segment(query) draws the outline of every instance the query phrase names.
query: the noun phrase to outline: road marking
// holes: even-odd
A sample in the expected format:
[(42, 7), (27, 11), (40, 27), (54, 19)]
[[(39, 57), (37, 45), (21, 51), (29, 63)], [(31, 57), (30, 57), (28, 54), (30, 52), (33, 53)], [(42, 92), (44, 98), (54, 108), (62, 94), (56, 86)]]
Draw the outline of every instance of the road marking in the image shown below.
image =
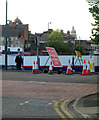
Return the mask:
[(52, 104), (52, 102), (48, 103), (43, 106), (47, 106)]
[[(27, 81), (25, 82), (35, 83), (46, 84), (48, 82), (43, 82), (31, 81)], [(24, 82), (24, 81), (23, 80), (23, 82)]]
[(25, 104), (29, 103), (29, 101), (26, 101)]
[(54, 103), (54, 108), (60, 117), (64, 119), (62, 120), (67, 120), (65, 116), (61, 113), (58, 107), (59, 106), (57, 105), (63, 101), (58, 101)]
[(53, 101), (48, 103), (44, 105), (45, 107), (52, 104), (56, 102), (54, 99)]
[(25, 101), (24, 103), (20, 103), (19, 105), (23, 105), (28, 103), (32, 101), (33, 100), (28, 100), (30, 101)]
[(64, 100), (61, 105), (61, 108), (64, 113), (70, 118), (73, 120), (78, 120), (76, 119), (65, 109), (65, 104), (70, 100)]
[(24, 103), (20, 103), (20, 105), (24, 105)]
[[(69, 101), (69, 99), (68, 100), (65, 100), (63, 99), (54, 103), (54, 108), (60, 117), (64, 120), (68, 120), (68, 118), (66, 118), (67, 115), (71, 120), (78, 120), (74, 118), (65, 108), (65, 104)], [(62, 112), (59, 110), (59, 103), (61, 103), (60, 108), (61, 108)], [(65, 113), (66, 115), (65, 117), (63, 113)], [(63, 112), (63, 113), (62, 113)]]

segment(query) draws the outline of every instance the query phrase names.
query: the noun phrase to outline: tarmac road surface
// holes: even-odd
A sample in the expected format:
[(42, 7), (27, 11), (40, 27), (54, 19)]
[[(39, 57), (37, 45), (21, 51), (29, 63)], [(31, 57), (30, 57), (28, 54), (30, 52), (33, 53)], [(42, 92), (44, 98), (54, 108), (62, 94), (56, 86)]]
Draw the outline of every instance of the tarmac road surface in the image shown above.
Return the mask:
[(81, 75), (81, 73), (77, 74), (70, 75), (56, 74), (56, 73), (52, 75), (44, 74), (43, 73), (39, 74), (32, 74), (32, 72), (30, 71), (27, 72), (27, 71), (22, 72), (18, 71), (20, 72), (14, 71), (3, 71), (2, 74), (2, 80), (10, 80), (15, 81), (13, 80), (18, 81), (29, 81), (44, 82), (56, 82), (60, 83), (58, 82), (63, 83), (86, 83), (95, 84), (99, 84), (98, 78), (99, 76), (99, 74), (95, 74), (84, 76), (86, 75)]
[[(56, 111), (58, 110), (56, 106), (57, 106), (57, 101), (62, 101), (60, 102), (67, 100), (72, 100), (77, 98), (88, 94), (97, 92), (97, 74), (92, 75), (88, 76), (83, 76), (79, 74), (70, 75), (66, 75), (60, 74), (62, 75), (56, 74), (51, 75), (45, 74), (33, 74), (30, 72), (16, 72), (6, 71), (8, 72), (3, 71), (2, 74), (2, 89), (3, 103), (2, 101), (3, 109), (3, 118), (58, 118), (56, 119), (61, 118), (63, 117)], [(60, 111), (62, 111), (62, 108), (59, 108)], [(67, 119), (70, 120), (66, 114)]]

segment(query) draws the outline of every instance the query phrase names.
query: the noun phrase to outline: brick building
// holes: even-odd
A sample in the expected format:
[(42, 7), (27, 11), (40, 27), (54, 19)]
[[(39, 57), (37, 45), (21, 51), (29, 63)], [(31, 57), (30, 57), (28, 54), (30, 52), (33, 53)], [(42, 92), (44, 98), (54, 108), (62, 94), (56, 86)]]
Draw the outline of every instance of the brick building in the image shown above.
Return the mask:
[[(20, 47), (24, 48), (25, 39), (26, 41), (28, 38), (29, 25), (27, 24), (23, 24), (19, 18), (18, 17), (13, 21), (15, 22), (10, 22), (9, 25), (9, 29), (10, 37), (8, 39), (8, 45), (7, 43), (8, 47)], [(5, 26), (4, 25), (0, 25), (0, 45), (4, 46), (5, 44), (5, 35), (4, 37)]]

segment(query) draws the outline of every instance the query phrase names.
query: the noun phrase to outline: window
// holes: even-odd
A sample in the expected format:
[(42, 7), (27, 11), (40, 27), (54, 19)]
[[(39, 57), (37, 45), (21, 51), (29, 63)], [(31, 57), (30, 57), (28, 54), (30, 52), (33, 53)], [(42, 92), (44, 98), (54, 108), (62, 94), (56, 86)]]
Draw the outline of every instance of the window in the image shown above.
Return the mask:
[(18, 39), (16, 36), (15, 38), (16, 42)]
[(11, 37), (11, 41), (14, 41), (13, 37)]
[(13, 44), (11, 44), (11, 47), (13, 47)]
[(4, 37), (1, 37), (1, 41), (3, 42), (4, 41)]

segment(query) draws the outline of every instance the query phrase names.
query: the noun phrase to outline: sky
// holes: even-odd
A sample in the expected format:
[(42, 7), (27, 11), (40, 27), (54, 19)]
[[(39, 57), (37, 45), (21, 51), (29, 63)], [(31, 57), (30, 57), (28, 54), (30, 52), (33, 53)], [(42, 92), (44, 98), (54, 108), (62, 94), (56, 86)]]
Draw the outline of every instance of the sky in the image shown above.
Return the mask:
[[(87, 0), (8, 0), (8, 20), (12, 20), (13, 21), (15, 20), (17, 16), (21, 20), (23, 24), (29, 24), (29, 29), (33, 34), (37, 33), (41, 33), (48, 30), (48, 23), (51, 22), (51, 24), (49, 24), (49, 28), (54, 30), (59, 29), (65, 30), (64, 31), (66, 34), (68, 30), (70, 31), (72, 30), (72, 26), (74, 26), (75, 29), (77, 34), (77, 38), (79, 39), (86, 40), (90, 40), (92, 25), (91, 27), (91, 23), (94, 23), (94, 20), (91, 14), (88, 9), (89, 7), (88, 2), (85, 1)], [(6, 14), (6, 0), (0, 0), (0, 24), (3, 25), (5, 24)]]

